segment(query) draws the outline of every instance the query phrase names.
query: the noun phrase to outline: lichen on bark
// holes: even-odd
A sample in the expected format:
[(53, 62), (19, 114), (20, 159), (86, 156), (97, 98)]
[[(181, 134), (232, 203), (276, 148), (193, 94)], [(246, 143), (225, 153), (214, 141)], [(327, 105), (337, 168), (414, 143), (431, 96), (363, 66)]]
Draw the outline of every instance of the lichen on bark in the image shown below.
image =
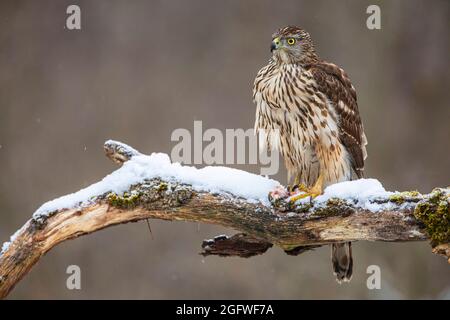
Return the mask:
[(434, 247), (440, 244), (449, 243), (450, 241), (450, 195), (447, 189), (435, 188), (430, 194), (430, 195), (418, 203), (413, 214), (423, 225), (431, 241), (431, 245)]
[(176, 207), (185, 203), (193, 196), (194, 192), (191, 186), (177, 183), (171, 183), (163, 181), (159, 179), (152, 179), (140, 184), (132, 186), (128, 191), (121, 194), (119, 194), (112, 192), (106, 195), (106, 200), (111, 206), (123, 209), (132, 209), (140, 206), (145, 208), (154, 207)]
[(398, 204), (398, 205), (402, 204), (407, 201), (412, 202), (416, 202), (421, 200), (422, 199), (422, 195), (417, 191), (405, 191), (403, 192), (399, 192), (394, 194), (389, 197), (389, 201)]

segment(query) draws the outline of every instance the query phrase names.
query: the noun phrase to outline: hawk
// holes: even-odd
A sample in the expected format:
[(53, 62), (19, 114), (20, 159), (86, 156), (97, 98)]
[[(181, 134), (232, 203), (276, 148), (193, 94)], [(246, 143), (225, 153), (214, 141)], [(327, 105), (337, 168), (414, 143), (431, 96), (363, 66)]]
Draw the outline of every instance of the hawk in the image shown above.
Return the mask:
[[(288, 180), (294, 179), (294, 183), (304, 192), (292, 197), (294, 201), (306, 195), (314, 197), (322, 193), (325, 187), (335, 183), (363, 177), (367, 141), (357, 105), (356, 91), (344, 70), (334, 64), (321, 60), (317, 54), (309, 33), (299, 27), (288, 26), (280, 29), (272, 35), (271, 51), (272, 56), (268, 64), (259, 71), (254, 82), (253, 97), (256, 107), (255, 131), (259, 136), (263, 146), (272, 150), (278, 150), (283, 157), (288, 173)], [(332, 244), (332, 263), (338, 282), (351, 280), (353, 266), (351, 242)]]

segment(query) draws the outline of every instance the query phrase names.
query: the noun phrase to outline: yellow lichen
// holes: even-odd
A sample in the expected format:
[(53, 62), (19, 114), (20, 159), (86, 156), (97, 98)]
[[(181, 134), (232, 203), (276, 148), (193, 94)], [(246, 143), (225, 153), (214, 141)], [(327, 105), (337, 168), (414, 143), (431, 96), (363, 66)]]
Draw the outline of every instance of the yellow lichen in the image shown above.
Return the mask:
[(420, 196), (421, 194), (417, 191), (406, 191), (404, 192), (396, 193), (390, 196), (389, 199), (390, 202), (393, 202), (397, 204), (401, 204), (405, 202), (407, 199), (416, 198)]
[(168, 190), (168, 184), (165, 182), (161, 182), (158, 187), (159, 188), (157, 188), (159, 192), (160, 190), (160, 192)]
[(132, 208), (136, 207), (138, 203), (140, 198), (140, 194), (138, 193), (132, 193), (130, 194), (126, 192), (121, 196), (115, 193), (111, 193), (107, 195), (107, 200), (109, 204), (115, 207), (124, 208)]

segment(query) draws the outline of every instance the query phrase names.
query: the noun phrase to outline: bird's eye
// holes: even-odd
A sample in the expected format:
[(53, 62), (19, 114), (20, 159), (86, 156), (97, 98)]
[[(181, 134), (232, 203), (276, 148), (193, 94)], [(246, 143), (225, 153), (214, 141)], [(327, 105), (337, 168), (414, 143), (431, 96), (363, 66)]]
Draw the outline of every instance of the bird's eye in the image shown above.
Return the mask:
[(289, 38), (288, 37), (287, 42), (289, 45), (294, 45), (296, 41), (294, 38)]

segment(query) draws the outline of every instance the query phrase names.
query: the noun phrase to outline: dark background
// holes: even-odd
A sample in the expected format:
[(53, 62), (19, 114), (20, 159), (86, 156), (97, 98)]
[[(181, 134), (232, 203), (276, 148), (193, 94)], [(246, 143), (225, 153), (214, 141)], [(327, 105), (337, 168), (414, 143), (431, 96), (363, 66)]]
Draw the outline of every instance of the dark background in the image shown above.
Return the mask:
[[(175, 128), (193, 129), (193, 120), (203, 120), (203, 128), (249, 128), (253, 127), (255, 108), (250, 95), (256, 71), (268, 61), (271, 35), (280, 26), (295, 24), (309, 31), (322, 58), (336, 63), (346, 70), (357, 89), (359, 104), (369, 142), (366, 175), (380, 180), (388, 190), (416, 190), (428, 193), (433, 187), (449, 185), (450, 1), (383, 1), (206, 1), (0, 1), (0, 242), (7, 240), (43, 202), (77, 190), (98, 180), (116, 168), (103, 154), (102, 143), (109, 138), (123, 141), (146, 153), (156, 151), (169, 153), (174, 145), (169, 138)], [(432, 254), (428, 243), (354, 243), (355, 271), (351, 284), (337, 285), (331, 272), (329, 247), (295, 257), (288, 256), (274, 247), (265, 255), (248, 259), (208, 257), (204, 259), (198, 254), (202, 240), (222, 233), (234, 233), (219, 227), (189, 223), (152, 221), (153, 241), (144, 223), (122, 225), (62, 244), (47, 254), (11, 294), (9, 298), (232, 298), (239, 299), (370, 298), (450, 298), (450, 269), (445, 260)], [(66, 290), (66, 267), (72, 264), (80, 265), (82, 273), (82, 291)], [(65, 30), (66, 9), (69, 4), (80, 4), (82, 30)], [(381, 6), (382, 30), (368, 30), (366, 9), (371, 3)], [(380, 265), (382, 275), (382, 290), (368, 290), (366, 268), (372, 264)], [(258, 173), (258, 166), (239, 166)], [(276, 178), (285, 181), (283, 170)]]

